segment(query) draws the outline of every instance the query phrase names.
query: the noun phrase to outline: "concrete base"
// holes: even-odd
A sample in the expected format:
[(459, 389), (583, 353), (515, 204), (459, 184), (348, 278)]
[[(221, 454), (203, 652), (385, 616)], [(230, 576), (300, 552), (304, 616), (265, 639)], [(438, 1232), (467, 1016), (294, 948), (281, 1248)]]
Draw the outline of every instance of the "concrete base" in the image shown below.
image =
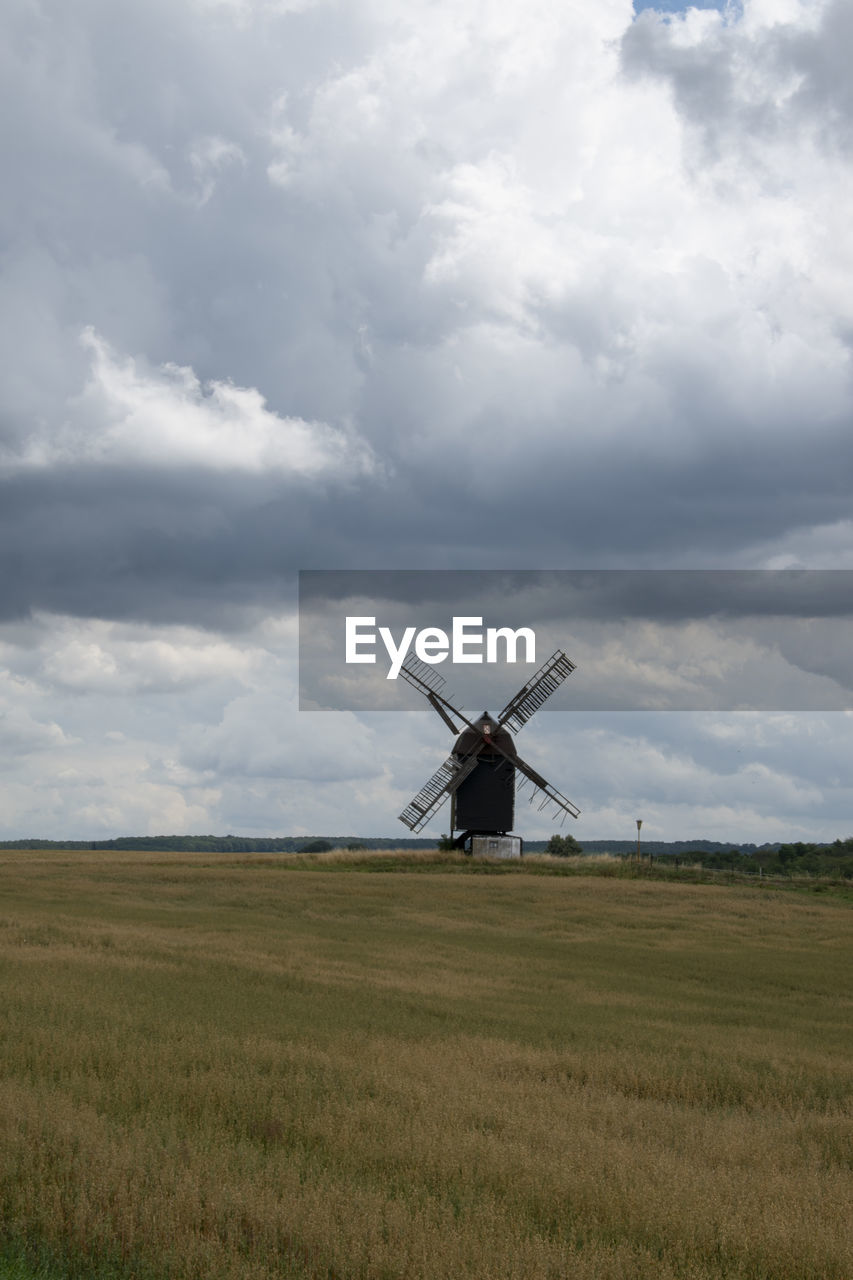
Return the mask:
[(472, 837), (471, 848), (472, 856), (499, 858), (520, 858), (522, 854), (522, 841), (520, 837), (514, 836), (499, 836), (476, 835)]

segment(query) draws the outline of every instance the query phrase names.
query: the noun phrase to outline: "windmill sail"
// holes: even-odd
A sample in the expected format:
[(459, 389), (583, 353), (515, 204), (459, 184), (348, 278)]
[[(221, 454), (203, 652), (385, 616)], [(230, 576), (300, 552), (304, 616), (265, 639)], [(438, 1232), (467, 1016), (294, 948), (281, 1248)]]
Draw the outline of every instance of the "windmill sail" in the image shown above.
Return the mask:
[(456, 708), (442, 693), (446, 682), (439, 672), (432, 666), (423, 662), (411, 654), (400, 668), (400, 675), (414, 688), (424, 695), (453, 733), (460, 732), (448, 713), (453, 713), (466, 723), (470, 724), (460, 709)]
[(449, 795), (453, 793), (478, 764), (478, 756), (475, 751), (464, 759), (451, 754), (400, 814), (398, 818), (414, 832), (420, 831), (435, 814)]
[(564, 652), (557, 650), (504, 708), (499, 715), (498, 720), (501, 727), (505, 724), (517, 732), (543, 704), (576, 667)]
[(422, 661), (410, 653), (400, 668), (400, 675), (414, 688), (428, 696), (432, 693), (440, 693), (446, 683), (445, 679), (435, 667)]
[(514, 762), (516, 769), (528, 780), (533, 784), (534, 790), (530, 797), (531, 803), (538, 798), (540, 799), (539, 812), (553, 805), (555, 818), (558, 813), (576, 818), (580, 815), (580, 809), (564, 796), (535, 770), (520, 758), (516, 758)]

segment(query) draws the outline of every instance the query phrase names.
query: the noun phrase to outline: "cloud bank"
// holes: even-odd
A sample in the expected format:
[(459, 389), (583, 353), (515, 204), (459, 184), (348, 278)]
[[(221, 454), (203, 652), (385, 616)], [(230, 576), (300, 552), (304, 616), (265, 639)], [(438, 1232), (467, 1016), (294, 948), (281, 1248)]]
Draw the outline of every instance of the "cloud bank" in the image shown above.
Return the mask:
[[(63, 682), (44, 669), (33, 685), (15, 635), (34, 626), (40, 639), (97, 624), (206, 633), (251, 650), (271, 619), (289, 618), (298, 568), (851, 567), (851, 509), (852, 186), (853, 95), (845, 60), (852, 17), (844, 0), (745, 0), (743, 5), (665, 13), (613, 0), (591, 6), (463, 0), (453, 6), (380, 0), (151, 0), (147, 4), (10, 0), (0, 61), (4, 169), (0, 309), (0, 618), (13, 731), (81, 760), (87, 738)], [(281, 828), (298, 817), (284, 803), (299, 743), (313, 732), (295, 711), (280, 710), (281, 778), (249, 805), (211, 746), (196, 791), (180, 769), (166, 782), (174, 809), (146, 789), (143, 761), (180, 738), (180, 697), (140, 687), (132, 697), (163, 712), (161, 746), (126, 751), (128, 782), (94, 781), (85, 819), (60, 787), (46, 808), (32, 802), (42, 777), (22, 775), (22, 812), (72, 836), (101, 812), (123, 829), (163, 813), (182, 823)], [(342, 807), (376, 831), (393, 825), (394, 802), (375, 793)], [(230, 724), (231, 694), (212, 677), (200, 723)], [(102, 707), (104, 671), (75, 649), (87, 706)], [(790, 786), (792, 822), (820, 824), (807, 802), (811, 786)], [(338, 802), (319, 786), (304, 813), (331, 816)], [(268, 679), (286, 699), (288, 646)], [(134, 660), (121, 644), (112, 657), (131, 685)], [(786, 738), (790, 778), (808, 768)]]

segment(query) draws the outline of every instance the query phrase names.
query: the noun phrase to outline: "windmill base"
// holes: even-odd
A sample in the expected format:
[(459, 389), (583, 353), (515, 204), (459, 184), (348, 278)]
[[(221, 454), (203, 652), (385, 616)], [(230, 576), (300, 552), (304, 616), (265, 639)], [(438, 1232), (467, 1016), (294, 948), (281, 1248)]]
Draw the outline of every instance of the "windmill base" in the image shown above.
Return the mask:
[(521, 858), (523, 854), (523, 841), (521, 837), (497, 833), (481, 833), (466, 831), (454, 840), (457, 847), (475, 857), (485, 857), (505, 859)]

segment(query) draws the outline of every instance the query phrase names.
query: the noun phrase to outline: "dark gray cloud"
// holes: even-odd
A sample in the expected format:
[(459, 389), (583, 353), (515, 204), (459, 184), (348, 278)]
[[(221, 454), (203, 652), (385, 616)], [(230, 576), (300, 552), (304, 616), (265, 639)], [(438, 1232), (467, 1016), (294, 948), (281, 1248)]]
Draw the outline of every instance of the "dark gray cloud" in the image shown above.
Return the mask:
[(697, 128), (716, 155), (730, 157), (732, 146), (760, 158), (753, 144), (785, 141), (790, 148), (796, 138), (849, 151), (853, 138), (853, 95), (845, 57), (853, 35), (853, 15), (845, 0), (831, 0), (796, 14), (781, 12), (777, 20), (761, 20), (761, 6), (747, 4), (737, 21), (714, 20), (701, 26), (702, 38), (685, 39), (683, 22), (661, 22), (654, 12), (643, 13), (626, 31), (622, 40), (623, 65), (628, 74), (653, 75), (670, 84), (679, 112)]
[[(542, 11), (520, 47), (514, 19), (485, 28), (478, 44), (463, 23), (418, 10), (399, 22), (370, 7), (192, 5), (113, 6), (92, 0), (83, 7), (12, 5), (5, 54), (7, 198), (3, 215), (7, 379), (2, 390), (4, 606), (186, 619), (214, 594), (222, 607), (274, 600), (281, 574), (309, 564), (548, 564), (729, 559), (791, 533), (845, 519), (850, 482), (849, 369), (824, 339), (846, 322), (846, 303), (786, 274), (786, 244), (749, 274), (748, 258), (767, 232), (754, 213), (773, 196), (775, 215), (830, 217), (835, 159), (813, 153), (820, 192), (796, 184), (778, 204), (784, 159), (768, 154), (765, 190), (733, 216), (739, 248), (713, 223), (723, 206), (695, 185), (688, 143), (658, 101), (620, 75), (609, 40), (622, 33), (622, 70), (671, 82), (681, 116), (718, 131), (729, 166), (737, 156), (746, 108), (761, 116), (788, 75), (798, 79), (783, 108), (805, 119), (844, 119), (849, 91), (836, 63), (845, 8), (827, 3), (816, 22), (709, 24), (691, 37), (647, 12), (634, 22), (614, 3), (581, 30)], [(348, 432), (371, 450), (379, 470), (307, 488), (302, 475), (208, 465), (203, 448), (152, 467), (152, 450), (104, 447), (127, 408), (108, 386), (94, 406), (97, 359), (79, 336), (90, 325), (116, 371), (132, 360), (140, 402), (164, 382), (166, 365), (191, 369), (205, 396), (211, 383), (258, 390), (271, 416)], [(558, 57), (573, 40), (576, 82), (569, 92)], [(802, 255), (816, 253), (813, 231), (792, 227)], [(36, 436), (45, 447), (38, 467), (19, 463)], [(649, 127), (628, 119), (643, 104)], [(215, 456), (216, 421), (205, 427)], [(598, 70), (579, 65), (591, 51)]]
[(748, 617), (843, 618), (853, 615), (853, 576), (848, 570), (611, 570), (410, 570), (307, 570), (300, 575), (300, 599), (303, 609), (333, 607), (361, 596), (378, 608), (400, 603), (423, 609), (459, 610), (464, 603), (483, 608), (504, 607), (508, 620), (519, 626), (533, 605), (536, 619), (554, 619), (581, 613), (588, 620), (613, 621), (628, 617), (665, 622), (721, 617)]
[[(581, 671), (550, 700), (549, 709), (837, 709), (853, 707), (853, 578), (849, 571), (767, 570), (592, 570), (514, 573), (492, 571), (308, 572), (300, 574), (300, 701), (303, 708), (408, 708), (418, 701), (404, 681), (393, 678), (392, 656), (378, 629), (389, 628), (395, 650), (409, 633), (436, 626), (450, 638), (456, 617), (473, 618), (475, 666), (449, 652), (434, 671), (466, 696), (497, 709), (557, 649), (566, 649)], [(486, 628), (525, 628), (534, 633), (529, 650), (519, 640), (510, 652), (499, 644), (496, 661), (487, 662), (483, 652)], [(350, 617), (374, 620), (359, 624), (371, 662), (347, 661), (345, 639)]]

